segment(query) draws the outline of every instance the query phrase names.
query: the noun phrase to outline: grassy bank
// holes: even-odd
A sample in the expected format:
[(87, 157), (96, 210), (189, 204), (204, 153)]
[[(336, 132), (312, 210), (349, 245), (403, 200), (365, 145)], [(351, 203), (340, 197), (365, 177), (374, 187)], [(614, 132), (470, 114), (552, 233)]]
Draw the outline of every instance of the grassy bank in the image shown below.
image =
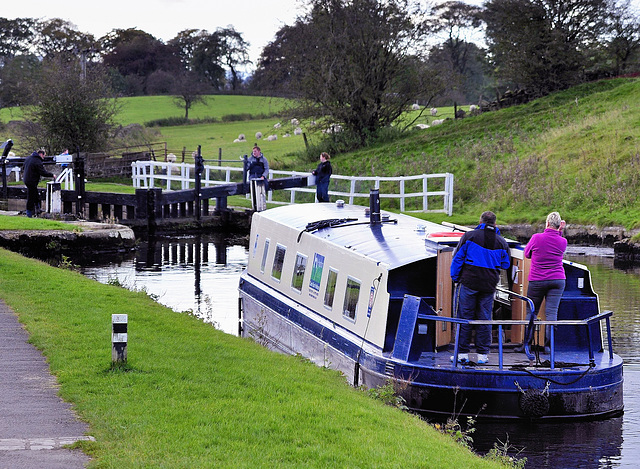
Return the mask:
[[(0, 297), (16, 311), (29, 332), (33, 344), (42, 350), (59, 382), (62, 397), (73, 404), (80, 417), (89, 423), (95, 442), (80, 442), (81, 448), (94, 458), (91, 467), (109, 468), (240, 467), (419, 467), (423, 468), (500, 467), (495, 463), (477, 457), (416, 417), (386, 405), (348, 386), (340, 374), (318, 367), (299, 358), (273, 353), (250, 341), (227, 335), (187, 314), (178, 314), (156, 303), (145, 294), (90, 280), (75, 272), (55, 268), (0, 249)], [(111, 313), (129, 314), (129, 366), (118, 370), (111, 367)]]
[(498, 222), (540, 222), (551, 210), (559, 210), (569, 223), (627, 226), (631, 228), (640, 226), (640, 202), (636, 196), (640, 188), (640, 79), (616, 79), (584, 84), (526, 104), (445, 123), (422, 131), (415, 131), (390, 143), (369, 147), (349, 154), (334, 155), (332, 161), (339, 174), (381, 175), (390, 176), (448, 172), (454, 174), (454, 213), (471, 214), (476, 219), (483, 210), (492, 208), (498, 215)]

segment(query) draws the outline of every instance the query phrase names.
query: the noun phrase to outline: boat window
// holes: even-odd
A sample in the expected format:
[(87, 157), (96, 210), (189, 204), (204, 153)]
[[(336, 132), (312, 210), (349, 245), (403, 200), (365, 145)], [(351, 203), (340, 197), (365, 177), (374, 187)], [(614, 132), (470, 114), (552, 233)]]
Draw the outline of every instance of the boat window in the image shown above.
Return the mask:
[(333, 304), (338, 273), (335, 269), (330, 269), (328, 273), (327, 282), (324, 298), (324, 305), (329, 308), (332, 308)]
[(352, 278), (347, 278), (347, 284), (343, 311), (343, 315), (353, 320), (355, 320), (357, 305), (359, 296), (360, 286), (360, 282)]
[(266, 264), (267, 257), (269, 246), (269, 239), (265, 239), (263, 255), (260, 270), (261, 273), (264, 273)]
[(302, 289), (303, 281), (307, 263), (307, 257), (299, 253), (298, 253), (296, 257), (296, 261), (292, 279), (292, 287), (300, 293)]
[(272, 270), (271, 277), (279, 281), (281, 280), (282, 270), (286, 251), (286, 247), (278, 244), (276, 248)]

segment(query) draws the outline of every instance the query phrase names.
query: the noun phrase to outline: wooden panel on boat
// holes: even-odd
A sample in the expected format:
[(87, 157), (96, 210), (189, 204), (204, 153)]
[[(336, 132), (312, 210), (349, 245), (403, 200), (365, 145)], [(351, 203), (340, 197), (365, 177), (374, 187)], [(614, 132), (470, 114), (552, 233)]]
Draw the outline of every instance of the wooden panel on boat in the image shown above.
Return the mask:
[[(436, 309), (441, 309), (439, 316), (452, 317), (452, 298), (453, 284), (450, 274), (450, 270), (453, 254), (453, 250), (442, 250), (438, 252), (437, 263), (437, 278), (436, 301)], [(450, 343), (452, 339), (451, 328), (452, 324), (445, 322), (436, 322), (436, 347), (442, 346)]]
[[(516, 288), (516, 284), (514, 284), (514, 291), (518, 292), (526, 296), (528, 288), (528, 278), (531, 266), (531, 259), (525, 258), (519, 262), (523, 263), (522, 271), (520, 274), (522, 277), (521, 292)], [(512, 309), (513, 313), (513, 319), (527, 319), (527, 303), (519, 300), (514, 300)], [(524, 326), (513, 326), (511, 336), (511, 341), (515, 343), (521, 343), (524, 339)], [(544, 328), (541, 327), (539, 331), (535, 333), (535, 338), (534, 343), (538, 345), (544, 345), (545, 333)], [(543, 320), (545, 319), (545, 302), (544, 300), (537, 314), (538, 319)], [(516, 261), (514, 258), (514, 264)]]
[[(526, 295), (526, 291), (531, 260), (525, 258), (519, 259), (512, 256), (512, 265), (519, 270), (514, 279), (513, 290), (514, 292), (522, 295)], [(519, 299), (514, 299), (511, 301), (512, 309), (512, 319), (517, 320), (522, 320), (527, 318), (527, 310), (526, 303)], [(513, 343), (521, 343), (524, 339), (524, 326), (512, 326), (510, 333), (510, 337), (506, 337)]]

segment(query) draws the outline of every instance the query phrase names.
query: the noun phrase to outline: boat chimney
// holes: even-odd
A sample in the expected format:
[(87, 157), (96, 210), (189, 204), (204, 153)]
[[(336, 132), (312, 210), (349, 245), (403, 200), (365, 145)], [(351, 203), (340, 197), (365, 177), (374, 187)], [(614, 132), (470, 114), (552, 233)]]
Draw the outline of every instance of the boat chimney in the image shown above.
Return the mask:
[(381, 223), (380, 212), (380, 204), (379, 189), (370, 189), (370, 225), (376, 225)]

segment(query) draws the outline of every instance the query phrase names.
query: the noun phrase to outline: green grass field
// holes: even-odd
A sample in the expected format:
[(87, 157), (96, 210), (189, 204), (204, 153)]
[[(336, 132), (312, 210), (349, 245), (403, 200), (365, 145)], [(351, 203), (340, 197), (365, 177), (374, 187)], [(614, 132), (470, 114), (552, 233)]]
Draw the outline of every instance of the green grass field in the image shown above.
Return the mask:
[[(53, 268), (43, 263), (0, 249), (0, 297), (16, 312), (29, 333), (31, 342), (42, 351), (59, 383), (59, 394), (71, 404), (81, 419), (87, 422), (96, 441), (77, 444), (92, 457), (89, 468), (334, 468), (495, 468), (503, 466), (476, 456), (417, 417), (383, 403), (349, 386), (339, 373), (322, 368), (300, 358), (274, 353), (251, 341), (227, 335), (191, 315), (176, 313), (156, 303), (143, 292), (132, 292), (118, 286), (101, 284), (72, 271)], [(111, 367), (111, 313), (128, 314), (128, 361), (125, 367)]]
[[(331, 155), (335, 173), (346, 175), (381, 176), (413, 175), (450, 172), (454, 175), (454, 212), (457, 217), (475, 220), (482, 211), (490, 209), (498, 213), (498, 223), (539, 222), (551, 211), (558, 209), (569, 223), (625, 226), (629, 228), (640, 226), (640, 203), (636, 197), (640, 186), (640, 79), (615, 79), (583, 84), (528, 103), (459, 120), (447, 119), (443, 124), (422, 130), (412, 130), (395, 139), (350, 152)], [(277, 110), (283, 112), (282, 116), (251, 120), (165, 127), (155, 127), (154, 141), (166, 141), (169, 151), (181, 156), (184, 147), (188, 162), (199, 144), (206, 159), (217, 160), (221, 149), (223, 160), (238, 161), (241, 156), (249, 153), (259, 131), (265, 136), (277, 134), (277, 141), (258, 140), (272, 169), (307, 171), (315, 165), (318, 156), (306, 154), (303, 137), (293, 135), (292, 112), (285, 112), (291, 101), (248, 96), (215, 96), (210, 106), (196, 105), (191, 114), (195, 117), (219, 117), (232, 114), (266, 115)], [(142, 122), (180, 116), (180, 110), (171, 104), (171, 97), (124, 98), (121, 123)], [(314, 149), (322, 148), (320, 128), (303, 121), (301, 126)], [(0, 117), (3, 121), (20, 116), (16, 109), (1, 109)], [(453, 115), (453, 108), (440, 108), (436, 118), (447, 118)], [(426, 111), (416, 123), (431, 123), (434, 118)], [(399, 124), (404, 125), (417, 111), (408, 111)], [(246, 142), (233, 143), (240, 134), (245, 134)], [(283, 126), (277, 130), (273, 127), (279, 121)], [(289, 132), (292, 136), (284, 139), (284, 132)]]

